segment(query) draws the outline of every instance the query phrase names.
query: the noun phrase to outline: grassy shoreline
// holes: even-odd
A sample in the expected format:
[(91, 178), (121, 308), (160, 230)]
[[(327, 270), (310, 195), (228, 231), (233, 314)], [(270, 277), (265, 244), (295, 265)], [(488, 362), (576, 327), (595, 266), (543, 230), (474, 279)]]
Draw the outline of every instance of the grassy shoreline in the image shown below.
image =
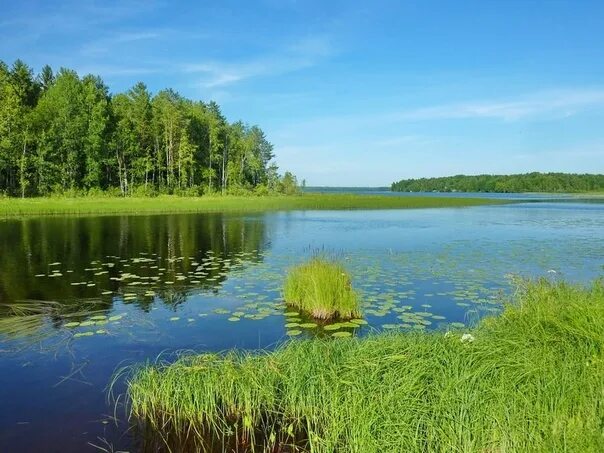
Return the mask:
[(509, 201), (474, 198), (416, 197), (402, 197), (344, 194), (305, 194), (293, 196), (225, 196), (181, 197), (175, 196), (143, 197), (91, 197), (69, 198), (8, 198), (0, 199), (0, 218), (28, 216), (101, 214), (151, 214), (174, 213), (249, 212), (300, 210), (340, 210), (363, 209), (398, 209), (460, 207), (501, 204)]
[(177, 451), (195, 451), (212, 449), (211, 441), (244, 452), (254, 445), (257, 451), (278, 451), (286, 443), (298, 446), (290, 451), (334, 452), (427, 451), (604, 451), (604, 283), (596, 281), (590, 289), (542, 281), (528, 284), (499, 317), (486, 319), (470, 333), (462, 332), (420, 334), (382, 334), (356, 339), (291, 341), (273, 353), (231, 353), (187, 356), (170, 365), (148, 365), (138, 369), (128, 383), (133, 415), (148, 431), (161, 433), (161, 438)]

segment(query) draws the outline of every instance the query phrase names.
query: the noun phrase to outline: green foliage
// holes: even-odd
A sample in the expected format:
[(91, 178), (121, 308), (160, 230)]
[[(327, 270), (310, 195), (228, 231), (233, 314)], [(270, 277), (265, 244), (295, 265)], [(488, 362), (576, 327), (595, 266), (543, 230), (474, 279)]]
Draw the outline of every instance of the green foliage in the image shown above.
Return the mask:
[(260, 128), (240, 122), (228, 123), (217, 104), (192, 101), (169, 89), (162, 90), (153, 97), (141, 81), (125, 93), (111, 95), (108, 88), (99, 77), (88, 75), (81, 77), (74, 71), (62, 69), (55, 75), (50, 67), (45, 66), (37, 78), (26, 64), (17, 60), (11, 69), (0, 61), (0, 193), (11, 195), (47, 195), (53, 193), (76, 193), (92, 189), (111, 190), (117, 187), (122, 195), (137, 193), (226, 193), (234, 187), (250, 191), (259, 186), (269, 187), (271, 193), (295, 193), (295, 178), (290, 174), (281, 178), (272, 164), (273, 146)]
[(343, 265), (325, 258), (318, 256), (312, 258), (309, 262), (298, 265), (289, 270), (284, 285), (284, 298), (287, 304), (295, 306), (308, 313), (315, 318), (322, 319), (330, 319), (336, 317), (347, 319), (360, 316), (359, 301), (359, 296), (352, 286), (350, 277)]
[(128, 383), (133, 415), (179, 452), (183, 444), (205, 450), (212, 438), (230, 445), (256, 445), (258, 451), (281, 451), (283, 444), (294, 443), (306, 451), (324, 452), (343, 451), (366, 452), (399, 451), (568, 451), (595, 452), (604, 450), (604, 291), (604, 285), (598, 281), (590, 289), (542, 281), (527, 284), (499, 317), (484, 320), (472, 333), (462, 332), (419, 334), (392, 333), (353, 339), (291, 341), (273, 353), (260, 354), (231, 352), (225, 355), (211, 354), (185, 356), (172, 365), (147, 365), (138, 369)]
[(508, 175), (479, 175), (473, 176), (459, 175), (447, 177), (412, 179), (403, 180), (393, 183), (391, 187), (392, 191), (407, 192), (491, 192), (512, 193), (535, 192), (565, 193), (599, 191), (604, 190), (604, 175), (594, 174), (541, 173), (535, 172), (526, 174)]
[(282, 179), (280, 183), (280, 192), (288, 195), (292, 195), (298, 193), (299, 189), (296, 177), (290, 172), (285, 172)]

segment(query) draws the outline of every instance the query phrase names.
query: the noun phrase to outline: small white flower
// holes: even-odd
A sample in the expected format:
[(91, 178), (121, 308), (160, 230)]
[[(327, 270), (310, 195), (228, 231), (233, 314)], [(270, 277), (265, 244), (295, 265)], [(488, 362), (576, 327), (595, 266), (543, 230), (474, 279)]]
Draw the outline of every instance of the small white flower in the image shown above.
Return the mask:
[(462, 343), (469, 342), (473, 342), (475, 339), (474, 335), (468, 334), (467, 333), (462, 335), (461, 340)]

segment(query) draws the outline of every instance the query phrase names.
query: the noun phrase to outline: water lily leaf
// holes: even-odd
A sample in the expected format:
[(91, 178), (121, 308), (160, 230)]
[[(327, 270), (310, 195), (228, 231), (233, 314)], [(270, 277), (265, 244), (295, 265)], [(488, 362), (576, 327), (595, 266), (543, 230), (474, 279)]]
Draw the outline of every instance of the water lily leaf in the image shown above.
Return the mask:
[(90, 320), (96, 321), (101, 320), (106, 320), (107, 318), (107, 316), (105, 315), (96, 315), (91, 317), (90, 316)]
[(94, 335), (94, 332), (90, 332), (92, 331), (88, 332), (79, 332), (75, 334), (74, 333), (74, 338), (76, 338), (92, 336)]
[(351, 337), (352, 335), (350, 332), (346, 331), (341, 331), (339, 332), (334, 332), (331, 336), (336, 338), (340, 338)]

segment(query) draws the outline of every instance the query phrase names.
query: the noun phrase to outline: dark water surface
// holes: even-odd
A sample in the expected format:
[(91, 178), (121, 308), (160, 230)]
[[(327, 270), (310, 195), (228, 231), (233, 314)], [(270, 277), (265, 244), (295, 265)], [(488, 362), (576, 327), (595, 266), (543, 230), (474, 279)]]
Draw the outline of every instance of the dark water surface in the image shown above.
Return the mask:
[[(314, 211), (241, 215), (209, 215), (54, 217), (0, 221), (0, 452), (69, 452), (102, 451), (90, 444), (110, 450), (138, 451), (139, 440), (127, 429), (123, 408), (107, 401), (107, 386), (118, 367), (154, 359), (162, 352), (170, 359), (179, 350), (218, 351), (230, 348), (270, 348), (301, 331), (297, 338), (343, 332), (360, 336), (377, 329), (414, 330), (464, 328), (483, 316), (500, 311), (500, 294), (511, 292), (510, 275), (543, 276), (585, 283), (604, 274), (604, 203), (544, 201), (500, 206), (447, 209), (369, 211)], [(286, 327), (293, 320), (279, 298), (286, 268), (314, 254), (318, 249), (342, 259), (352, 274), (355, 286), (363, 295), (365, 324), (358, 328)], [(115, 394), (124, 392), (123, 383), (117, 382)]]

